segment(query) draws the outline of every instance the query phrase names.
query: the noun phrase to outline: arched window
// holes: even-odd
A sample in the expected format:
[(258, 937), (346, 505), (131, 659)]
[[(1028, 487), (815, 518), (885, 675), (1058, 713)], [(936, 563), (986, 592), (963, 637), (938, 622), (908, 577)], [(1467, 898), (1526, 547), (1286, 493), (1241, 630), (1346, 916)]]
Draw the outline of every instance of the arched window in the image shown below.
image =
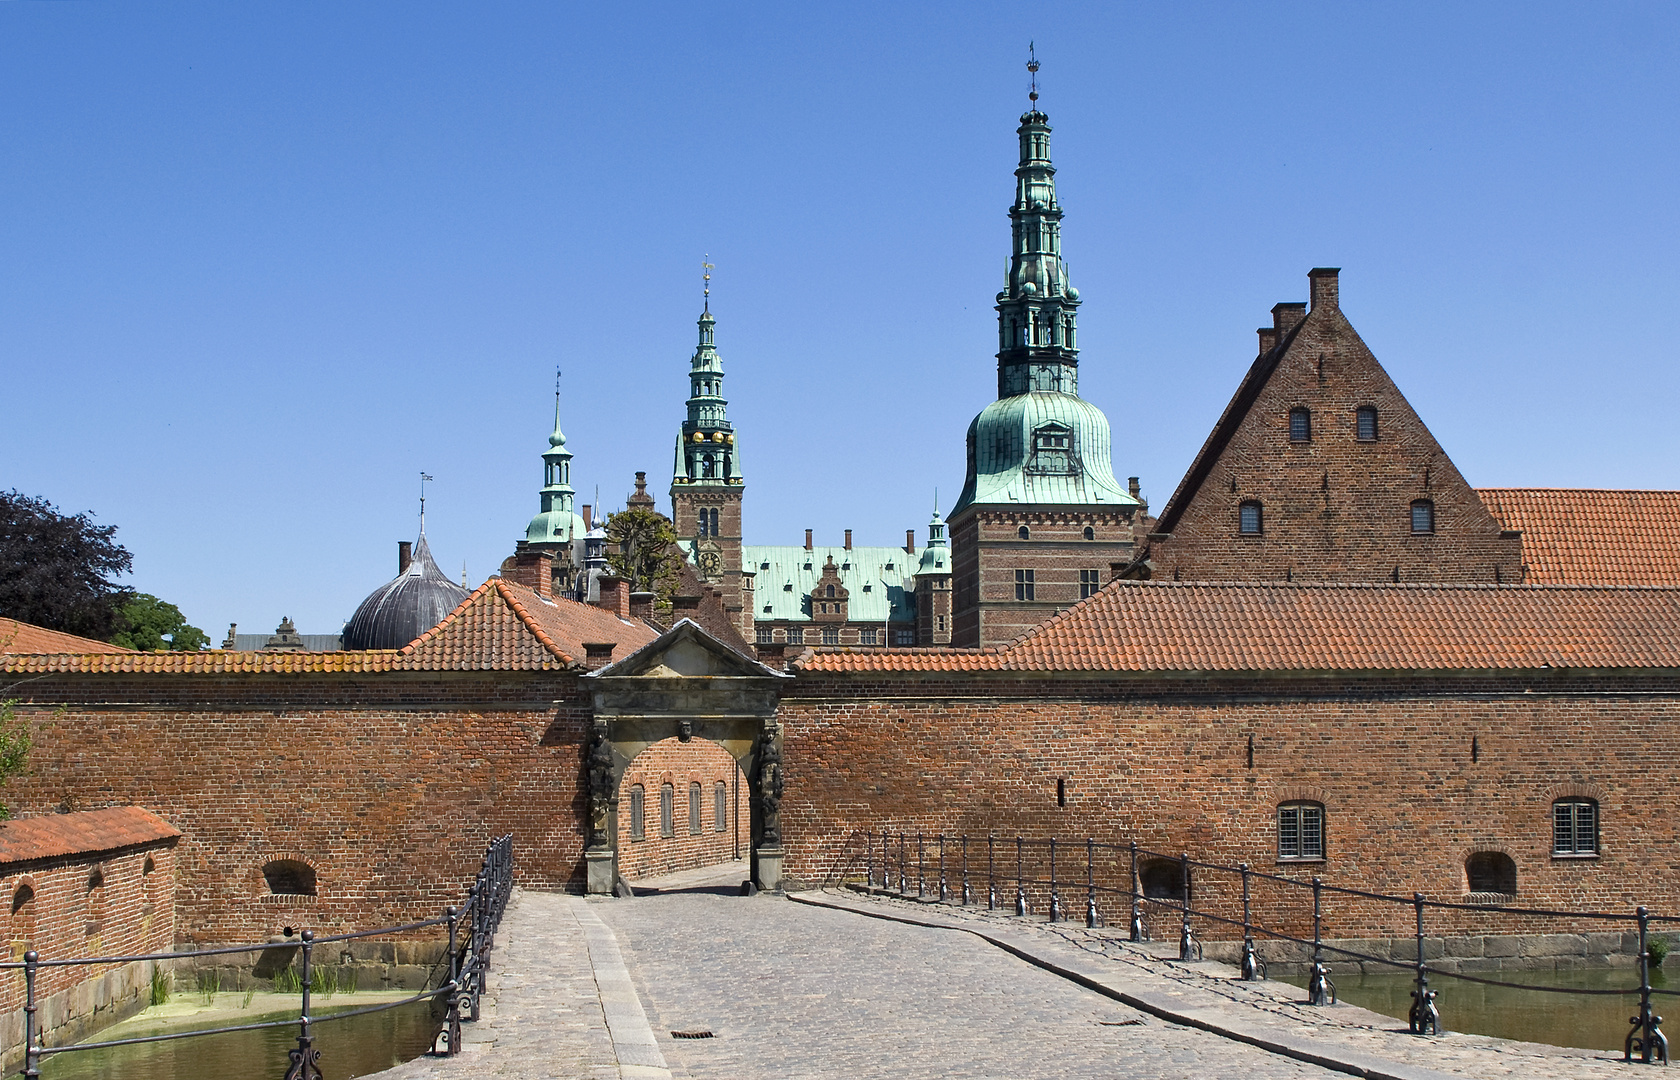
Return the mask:
[(832, 598), (836, 595), (835, 586), (829, 584), (826, 588), (825, 595)]
[(1239, 508), (1239, 532), (1243, 535), (1261, 535), (1263, 531), (1263, 515), (1262, 504), (1254, 499), (1242, 502)]
[(1596, 801), (1584, 798), (1566, 798), (1557, 800), (1553, 803), (1553, 855), (1561, 857), (1596, 857), (1599, 852), (1599, 809)]
[(1018, 539), (1023, 540), (1028, 540), (1030, 537), (1030, 532), (1028, 527), (1023, 525), (1018, 528), (1017, 533)]
[(718, 832), (726, 831), (728, 819), (728, 785), (723, 781), (717, 781), (714, 788), (714, 829)]
[(1289, 417), (1289, 439), (1293, 442), (1311, 442), (1311, 415), (1310, 410), (1304, 407), (1297, 407), (1290, 410)]
[(674, 837), (674, 786), (670, 783), (663, 783), (661, 789), (661, 837)]
[(641, 841), (645, 839), (645, 789), (643, 785), (637, 784), (630, 788), (629, 833), (631, 841)]
[(1181, 904), (1185, 898), (1185, 883), (1181, 864), (1176, 861), (1167, 859), (1149, 859), (1139, 865), (1139, 889), (1144, 898)]
[(1375, 441), (1379, 438), (1378, 427), (1378, 412), (1374, 406), (1360, 406), (1356, 412), (1356, 438), (1361, 441)]
[(1326, 850), (1324, 809), (1321, 804), (1310, 802), (1293, 802), (1280, 805), (1278, 809), (1277, 848), (1279, 859), (1324, 859)]
[(698, 835), (703, 831), (702, 814), (703, 797), (701, 784), (697, 782), (691, 782), (689, 789), (689, 831), (691, 835)]
[(263, 876), (271, 895), (317, 896), (316, 871), (306, 863), (300, 860), (284, 859), (270, 862), (263, 867)]
[(24, 883), (18, 886), (13, 895), (11, 909), (11, 940), (16, 944), (21, 944), (23, 949), (19, 950), (14, 947), (14, 954), (21, 958), (21, 952), (33, 947), (36, 943), (34, 890), (30, 884)]
[(1509, 855), (1501, 852), (1476, 852), (1468, 856), (1465, 865), (1468, 892), (1513, 895), (1517, 892), (1517, 873), (1515, 863)]
[(1410, 507), (1411, 517), (1411, 530), (1413, 534), (1432, 534), (1435, 530), (1435, 508), (1432, 501), (1420, 499), (1412, 502)]
[(105, 903), (105, 879), (101, 868), (95, 867), (87, 882), (85, 934), (89, 936), (97, 935), (101, 932)]
[(1086, 526), (1083, 530), (1083, 539), (1090, 541), (1095, 539), (1094, 529), (1090, 526)]

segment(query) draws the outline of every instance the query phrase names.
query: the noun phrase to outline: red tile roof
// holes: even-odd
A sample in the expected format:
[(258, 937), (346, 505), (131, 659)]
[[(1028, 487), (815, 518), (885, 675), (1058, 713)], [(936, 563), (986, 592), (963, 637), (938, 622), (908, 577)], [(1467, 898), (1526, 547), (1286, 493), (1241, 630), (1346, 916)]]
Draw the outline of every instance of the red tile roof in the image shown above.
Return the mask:
[(0, 653), (78, 654), (93, 653), (125, 653), (131, 651), (112, 644), (40, 627), (7, 618), (0, 618)]
[(1525, 582), (1537, 584), (1680, 585), (1680, 491), (1498, 488), (1478, 490), (1478, 495), (1506, 529), (1522, 530), (1523, 560), (1529, 570)]
[(568, 600), (548, 601), (526, 586), (492, 577), (431, 630), (400, 650), (316, 652), (285, 651), (253, 652), (220, 651), (53, 655), (0, 655), (0, 671), (11, 673), (81, 672), (86, 673), (180, 673), (185, 674), (422, 671), (463, 670), (556, 670), (583, 666), (584, 642), (615, 642), (614, 656), (624, 656), (659, 636), (654, 628), (638, 620), (623, 620), (602, 609)]
[(97, 810), (17, 819), (0, 824), (0, 864), (13, 864), (69, 855), (104, 852), (179, 836), (179, 831), (157, 816), (139, 807), (126, 806)]
[(997, 651), (927, 650), (819, 650), (798, 665), (808, 671), (938, 670), (1204, 672), (1498, 670), (1556, 668), (1680, 668), (1680, 588), (1367, 584), (1214, 584), (1118, 581)]

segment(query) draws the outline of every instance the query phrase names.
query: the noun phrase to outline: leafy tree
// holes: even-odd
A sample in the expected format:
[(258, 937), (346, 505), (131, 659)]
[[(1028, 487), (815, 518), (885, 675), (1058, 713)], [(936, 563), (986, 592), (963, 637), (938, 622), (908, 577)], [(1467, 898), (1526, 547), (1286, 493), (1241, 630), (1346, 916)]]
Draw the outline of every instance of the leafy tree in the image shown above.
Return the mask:
[[(25, 772), (27, 768), (27, 757), (31, 746), (30, 733), (26, 722), (15, 717), (15, 700), (0, 701), (0, 786), (4, 785), (11, 777)], [(4, 803), (0, 803), (0, 821), (11, 818), (10, 810)]]
[(11, 491), (0, 493), (0, 615), (55, 630), (107, 641), (117, 628), (117, 610), (130, 594), (110, 579), (131, 569), (133, 556), (113, 539), (117, 527), (95, 525), (90, 514), (62, 515), (48, 500)]
[(118, 609), (118, 633), (110, 640), (116, 645), (143, 651), (199, 651), (210, 643), (207, 635), (198, 628), (187, 624), (181, 611), (175, 606), (149, 594), (135, 592)]
[(628, 582), (632, 591), (656, 592), (660, 606), (668, 606), (678, 583), (678, 562), (681, 557), (674, 530), (670, 521), (655, 511), (642, 506), (632, 506), (607, 516), (606, 533), (615, 548), (608, 553), (608, 563), (613, 572)]

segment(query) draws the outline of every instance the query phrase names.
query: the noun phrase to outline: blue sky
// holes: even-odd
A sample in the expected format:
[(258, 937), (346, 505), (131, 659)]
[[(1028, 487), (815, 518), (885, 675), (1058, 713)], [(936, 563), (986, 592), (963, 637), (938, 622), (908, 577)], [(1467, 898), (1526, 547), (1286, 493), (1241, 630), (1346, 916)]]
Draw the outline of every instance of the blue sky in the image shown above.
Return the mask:
[(1072, 280), (1080, 289), (1081, 389), (1114, 423), (1116, 474), (1137, 476), (1159, 510), (1244, 372), (1274, 302), (1304, 299), (1309, 267), (1341, 266), (1343, 308), (1469, 480), (1478, 486), (1680, 487), (1673, 317), (1680, 290), (1680, 7), (1670, 4), (637, 5), (11, 2), (0, 12), (0, 371), (6, 404), (0, 482), (115, 525), (136, 559), (131, 585), (173, 601), (218, 641), (231, 620), (262, 633), (290, 614), (305, 632), (332, 632), (395, 568), (394, 542), (414, 535), (417, 474), (431, 472), (427, 532), (442, 565), (476, 584), (497, 568), (535, 510), (557, 364), (580, 501), (620, 506), (640, 468), (664, 501), (694, 339), (702, 254), (717, 265), (712, 304), (745, 471), (748, 542), (831, 541), (894, 544), (961, 489), (965, 425), (995, 392), (993, 298), (1002, 281), (1027, 40), (1038, 42)]

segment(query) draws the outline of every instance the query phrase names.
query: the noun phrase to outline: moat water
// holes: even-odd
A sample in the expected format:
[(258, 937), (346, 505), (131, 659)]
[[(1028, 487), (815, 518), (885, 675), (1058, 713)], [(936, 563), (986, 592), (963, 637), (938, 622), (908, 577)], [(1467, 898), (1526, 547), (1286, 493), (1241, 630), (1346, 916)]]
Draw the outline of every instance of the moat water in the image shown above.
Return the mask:
[[(162, 1042), (56, 1054), (44, 1059), (40, 1070), (43, 1080), (247, 1080), (254, 1077), (283, 1076), (288, 1066), (288, 1052), (297, 1045), (296, 1023), (284, 1027), (195, 1037)], [(420, 1056), (430, 1048), (442, 1017), (427, 1000), (374, 1013), (311, 1025), (325, 1080), (343, 1080), (370, 1075)], [(90, 1037), (90, 1042), (282, 1019), (287, 1013), (252, 1014), (246, 1011), (221, 1012), (210, 1022), (140, 1016)], [(312, 1011), (317, 1020), (375, 1003), (364, 995), (349, 995)]]
[[(1639, 995), (1615, 996), (1580, 995), (1485, 986), (1442, 975), (1431, 975), (1430, 988), (1438, 991), (1437, 1004), (1443, 1029), (1567, 1047), (1620, 1051), (1630, 1027), (1629, 1018), (1638, 1013)], [(1339, 1000), (1399, 1019), (1403, 1030), (1411, 1004), (1412, 974), (1398, 970), (1367, 975), (1338, 971), (1330, 965)], [(1477, 974), (1482, 977), (1537, 986), (1585, 990), (1637, 990), (1639, 977), (1636, 966), (1568, 971), (1522, 971)], [(1653, 996), (1653, 1012), (1680, 1022), (1680, 999)], [(1680, 979), (1669, 978), (1660, 970), (1653, 972), (1653, 988), (1667, 990), (1680, 989)], [(1305, 988), (1306, 976), (1291, 977), (1284, 981)]]

